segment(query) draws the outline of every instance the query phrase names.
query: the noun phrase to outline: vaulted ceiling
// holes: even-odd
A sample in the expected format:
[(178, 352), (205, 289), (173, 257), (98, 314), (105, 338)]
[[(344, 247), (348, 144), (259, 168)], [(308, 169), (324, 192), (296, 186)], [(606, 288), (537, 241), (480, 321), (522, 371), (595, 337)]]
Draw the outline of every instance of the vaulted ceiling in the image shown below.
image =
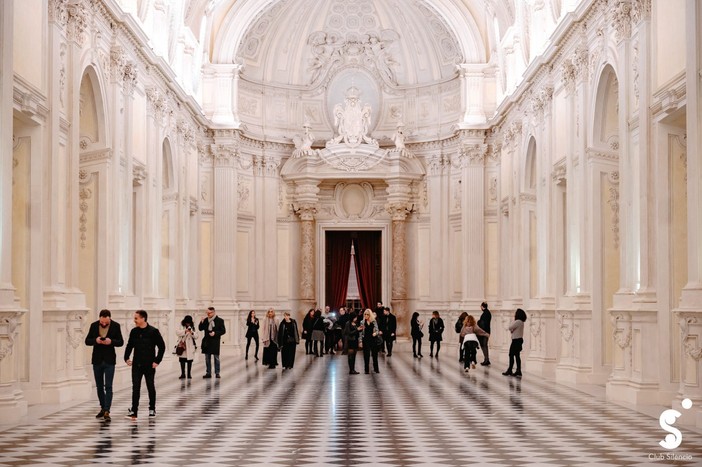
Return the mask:
[(491, 29), (495, 16), (500, 24), (513, 24), (514, 0), (191, 0), (186, 4), (185, 22), (199, 36), (203, 16), (210, 16), (205, 37), (211, 63), (240, 63), (244, 65), (243, 78), (255, 82), (312, 88), (324, 82), (324, 76), (332, 69), (350, 65), (370, 68), (391, 87), (414, 86), (445, 81), (456, 76), (456, 63), (488, 63), (495, 39)]

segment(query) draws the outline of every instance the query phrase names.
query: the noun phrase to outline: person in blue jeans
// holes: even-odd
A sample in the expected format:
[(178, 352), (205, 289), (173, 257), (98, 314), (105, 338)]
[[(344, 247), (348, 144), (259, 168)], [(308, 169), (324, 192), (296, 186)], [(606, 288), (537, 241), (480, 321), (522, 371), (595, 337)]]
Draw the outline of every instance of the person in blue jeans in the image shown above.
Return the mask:
[(104, 309), (99, 312), (99, 319), (91, 324), (85, 340), (85, 345), (93, 347), (91, 362), (92, 364), (98, 397), (101, 408), (95, 418), (111, 421), (110, 412), (113, 395), (113, 381), (116, 363), (116, 355), (115, 348), (123, 346), (124, 342), (119, 323), (111, 320), (111, 311)]

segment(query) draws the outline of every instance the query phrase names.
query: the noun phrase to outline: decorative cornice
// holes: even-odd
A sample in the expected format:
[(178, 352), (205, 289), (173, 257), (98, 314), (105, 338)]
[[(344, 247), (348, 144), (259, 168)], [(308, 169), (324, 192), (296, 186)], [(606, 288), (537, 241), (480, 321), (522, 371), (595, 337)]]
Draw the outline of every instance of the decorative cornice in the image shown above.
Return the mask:
[(566, 158), (562, 158), (554, 164), (552, 174), (552, 179), (556, 185), (565, 185), (567, 181)]
[(147, 177), (147, 172), (145, 166), (137, 163), (134, 163), (132, 170), (133, 182), (133, 186), (143, 186), (144, 181)]

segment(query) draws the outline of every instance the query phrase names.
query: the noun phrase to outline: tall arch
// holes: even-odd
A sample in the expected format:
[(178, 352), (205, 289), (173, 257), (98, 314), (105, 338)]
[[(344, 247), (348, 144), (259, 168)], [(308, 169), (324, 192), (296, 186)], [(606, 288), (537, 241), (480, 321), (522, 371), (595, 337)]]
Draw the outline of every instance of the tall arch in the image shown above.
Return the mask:
[(619, 177), (620, 173), (619, 146), (619, 85), (616, 72), (611, 64), (605, 62), (599, 75), (594, 95), (595, 99), (589, 146), (594, 161), (592, 165), (593, 193), (595, 210), (593, 214), (593, 250), (598, 252), (593, 262), (593, 318), (594, 370), (603, 374), (608, 374), (612, 365), (616, 365), (616, 351), (612, 337), (614, 332), (609, 312), (612, 307), (615, 293), (619, 290), (621, 281), (620, 275), (621, 265), (619, 210)]
[(108, 146), (108, 136), (105, 102), (97, 71), (92, 65), (87, 65), (82, 76), (79, 91), (79, 145), (79, 209), (78, 258), (78, 284), (85, 297), (89, 309), (93, 312), (106, 305), (107, 297), (106, 258), (104, 253), (107, 243), (106, 234), (102, 233), (107, 222), (106, 203), (108, 194), (107, 187), (110, 183), (109, 162), (111, 155)]

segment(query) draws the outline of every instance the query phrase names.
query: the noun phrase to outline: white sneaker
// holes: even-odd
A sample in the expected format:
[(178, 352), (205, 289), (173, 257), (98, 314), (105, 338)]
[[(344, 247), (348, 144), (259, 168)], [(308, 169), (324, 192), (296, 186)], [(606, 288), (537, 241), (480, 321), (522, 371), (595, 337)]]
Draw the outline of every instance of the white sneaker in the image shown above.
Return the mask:
[(469, 372), (469, 368), (467, 366), (464, 371), (467, 373)]

